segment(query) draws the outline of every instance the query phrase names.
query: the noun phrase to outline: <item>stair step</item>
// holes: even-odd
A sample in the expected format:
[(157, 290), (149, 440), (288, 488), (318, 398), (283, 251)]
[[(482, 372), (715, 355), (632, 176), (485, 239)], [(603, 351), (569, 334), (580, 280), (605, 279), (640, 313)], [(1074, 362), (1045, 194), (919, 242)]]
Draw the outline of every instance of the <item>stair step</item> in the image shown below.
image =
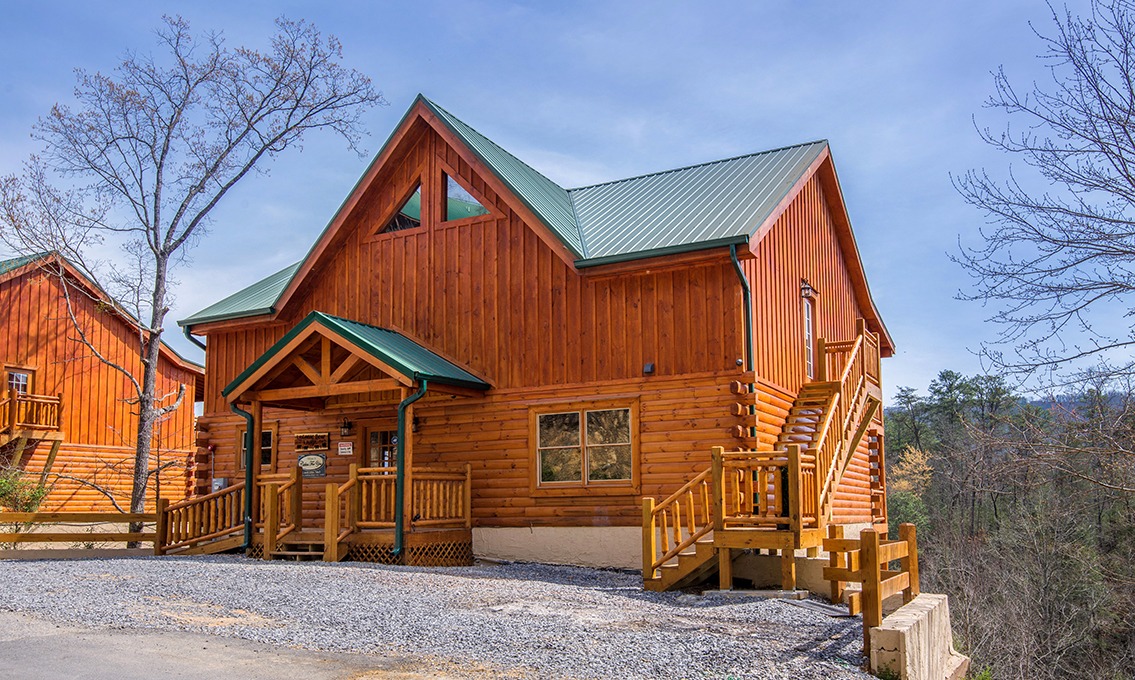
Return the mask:
[(315, 557), (322, 558), (324, 554), (322, 550), (318, 551), (299, 551), (279, 550), (271, 553), (272, 557), (276, 558), (291, 557)]

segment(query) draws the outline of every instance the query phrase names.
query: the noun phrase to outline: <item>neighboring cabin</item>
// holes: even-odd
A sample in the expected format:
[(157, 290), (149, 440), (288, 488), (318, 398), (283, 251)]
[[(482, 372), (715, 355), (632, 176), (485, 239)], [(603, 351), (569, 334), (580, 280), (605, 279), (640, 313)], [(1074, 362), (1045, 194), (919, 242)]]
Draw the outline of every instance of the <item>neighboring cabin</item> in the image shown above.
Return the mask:
[[(113, 511), (108, 492), (123, 509), (129, 510), (137, 419), (128, 400), (134, 393), (126, 377), (101, 361), (81, 342), (68, 310), (68, 303), (85, 337), (106, 359), (132, 369), (140, 380), (139, 336), (135, 327), (82, 272), (56, 254), (45, 254), (0, 261), (0, 358), (3, 362), (5, 392), (0, 403), (0, 465), (19, 468), (51, 489), (40, 509), (47, 511)], [(194, 400), (204, 381), (203, 367), (183, 359), (163, 344), (157, 394), (168, 403), (177, 395), (179, 385), (186, 385), (182, 406), (156, 424), (151, 465), (166, 468), (152, 480), (147, 504), (152, 508), (156, 496), (177, 501), (192, 493), (194, 445)]]
[[(472, 553), (505, 558), (625, 566), (642, 565), (644, 496), (662, 500), (709, 470), (711, 447), (748, 451), (749, 497), (738, 510), (773, 542), (749, 547), (815, 547), (826, 524), (886, 523), (878, 360), (894, 348), (870, 295), (828, 148), (820, 141), (572, 190), (563, 189), (424, 97), (418, 98), (304, 260), (179, 322), (207, 342), (205, 402), (201, 426), (215, 451), (212, 465), (220, 487), (244, 479), (244, 430), (257, 431), (255, 514), (264, 521), (265, 494), (286, 493), (287, 473), (303, 457), (302, 521), (278, 535), (304, 533), (329, 558), (392, 559), (386, 531), (404, 529), (420, 541), (431, 526), (467, 529), (444, 539), (448, 546), (471, 542)], [(447, 491), (427, 488), (429, 477), (469, 467), (469, 480)], [(398, 455), (405, 455), (404, 519), (393, 515)], [(347, 499), (342, 511), (326, 512), (328, 494)], [(839, 416), (839, 430), (822, 441), (817, 432)], [(792, 442), (804, 445), (803, 463), (786, 453)], [(790, 493), (786, 484), (802, 475), (804, 492)], [(456, 505), (464, 492), (471, 518)], [(383, 545), (363, 550), (358, 541)]]

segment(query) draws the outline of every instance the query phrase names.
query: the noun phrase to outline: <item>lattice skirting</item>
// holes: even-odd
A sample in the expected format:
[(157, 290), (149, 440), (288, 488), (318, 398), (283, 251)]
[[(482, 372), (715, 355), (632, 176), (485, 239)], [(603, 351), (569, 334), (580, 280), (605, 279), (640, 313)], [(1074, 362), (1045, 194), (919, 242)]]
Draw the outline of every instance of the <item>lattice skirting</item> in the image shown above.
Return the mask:
[(400, 563), (412, 566), (468, 566), (473, 564), (473, 554), (471, 541), (447, 541), (404, 546), (404, 560), (398, 560), (393, 555), (393, 545), (380, 543), (366, 544), (352, 544), (346, 559), (352, 561), (392, 564)]
[(254, 543), (248, 553), (248, 557), (255, 559), (263, 559), (263, 544), (259, 543)]

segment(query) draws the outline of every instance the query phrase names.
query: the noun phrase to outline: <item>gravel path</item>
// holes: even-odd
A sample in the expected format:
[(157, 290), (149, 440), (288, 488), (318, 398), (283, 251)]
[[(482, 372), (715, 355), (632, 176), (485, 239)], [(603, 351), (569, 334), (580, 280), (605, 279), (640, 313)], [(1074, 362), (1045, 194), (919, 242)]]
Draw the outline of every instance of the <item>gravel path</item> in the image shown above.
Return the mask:
[(793, 678), (830, 680), (873, 677), (860, 672), (861, 625), (857, 619), (833, 618), (784, 601), (736, 599), (641, 591), (641, 578), (634, 574), (590, 569), (523, 564), (423, 569), (352, 563), (337, 564), (268, 562), (225, 556), (50, 561), (0, 561), (0, 610), (28, 613), (49, 620), (96, 626), (199, 632), (284, 646), (414, 659), (450, 676), (601, 678)]

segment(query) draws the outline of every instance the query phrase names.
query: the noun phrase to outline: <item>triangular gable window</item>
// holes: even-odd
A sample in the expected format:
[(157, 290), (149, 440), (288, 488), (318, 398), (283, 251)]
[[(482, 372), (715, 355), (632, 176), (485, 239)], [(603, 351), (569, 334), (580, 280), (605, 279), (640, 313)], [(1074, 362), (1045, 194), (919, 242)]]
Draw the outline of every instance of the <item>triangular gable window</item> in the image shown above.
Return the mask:
[(419, 182), (414, 191), (400, 209), (383, 228), (379, 233), (389, 233), (421, 227), (421, 186)]
[(489, 210), (482, 205), (467, 189), (454, 178), (444, 173), (443, 178), (446, 189), (445, 201), (446, 205), (446, 214), (445, 221), (450, 221), (479, 216), (488, 214)]

